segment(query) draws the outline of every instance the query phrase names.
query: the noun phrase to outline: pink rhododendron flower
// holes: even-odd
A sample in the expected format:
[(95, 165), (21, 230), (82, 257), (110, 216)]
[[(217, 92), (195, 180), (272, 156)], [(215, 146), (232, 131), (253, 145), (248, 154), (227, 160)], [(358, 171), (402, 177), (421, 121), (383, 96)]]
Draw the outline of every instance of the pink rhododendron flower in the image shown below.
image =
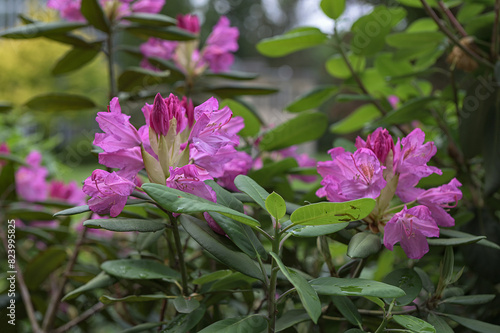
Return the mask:
[(358, 149), (355, 153), (345, 152), (343, 148), (338, 148), (334, 148), (329, 151), (333, 160), (334, 161), (318, 162), (318, 172), (323, 178), (321, 183), (324, 187), (319, 189), (316, 193), (319, 197), (326, 196), (329, 201), (336, 202), (340, 202), (363, 198), (376, 198), (380, 195), (380, 191), (385, 187), (386, 183), (383, 177), (383, 169), (376, 155), (370, 150), (366, 148)]
[(136, 185), (131, 181), (121, 177), (115, 172), (110, 173), (103, 170), (98, 169), (93, 171), (92, 175), (85, 180), (83, 188), (83, 192), (92, 197), (88, 202), (90, 209), (94, 212), (101, 215), (108, 215), (115, 217), (119, 215), (126, 203), (128, 197), (133, 191)]
[(189, 164), (178, 168), (170, 168), (170, 175), (166, 182), (166, 186), (183, 191), (183, 192), (190, 193), (210, 201), (216, 202), (216, 196), (215, 191), (204, 183), (204, 180), (213, 179), (206, 170), (193, 164)]
[(149, 38), (147, 42), (140, 45), (140, 50), (142, 54), (146, 57), (150, 58), (154, 57), (167, 60), (170, 60), (173, 56), (178, 43), (174, 41), (169, 41), (156, 38)]
[(80, 9), (81, 5), (81, 0), (48, 0), (47, 7), (59, 11), (61, 18), (62, 18), (68, 21), (85, 22), (85, 19), (81, 13)]
[(81, 188), (77, 184), (74, 180), (66, 184), (62, 181), (56, 180), (52, 180), (49, 184), (49, 197), (53, 199), (57, 199), (76, 205), (81, 205), (85, 203), (85, 195)]
[(396, 109), (399, 102), (399, 98), (398, 97), (394, 95), (389, 95), (387, 99), (389, 103), (393, 109)]
[(439, 237), (439, 229), (431, 214), (430, 210), (424, 206), (418, 206), (408, 209), (405, 206), (401, 212), (395, 214), (385, 226), (384, 235), (384, 244), (388, 249), (392, 251), (395, 244), (399, 242), (407, 256), (412, 259), (418, 259), (422, 258), (424, 254), (428, 252), (429, 248), (426, 237)]
[(246, 153), (247, 152), (240, 152), (242, 151), (233, 153), (233, 159), (223, 165), (222, 170), (222, 175), (217, 177), (217, 183), (223, 187), (233, 191), (239, 191), (234, 184), (234, 181), (237, 176), (242, 174), (246, 175), (252, 166), (252, 160), (251, 156)]
[(228, 17), (222, 16), (207, 39), (205, 47), (202, 54), (202, 58), (206, 61), (212, 71), (217, 73), (218, 72), (227, 71), (231, 66), (234, 61), (234, 57), (232, 53), (238, 50), (238, 46), (237, 41), (240, 33), (236, 27), (230, 27), (230, 23)]
[[(153, 14), (158, 13), (160, 12), (163, 7), (165, 3), (165, 0), (138, 0), (134, 2), (133, 2), (131, 6), (131, 10), (134, 12), (153, 13)], [(129, 1), (124, 1), (127, 2), (131, 2)]]
[[(304, 153), (301, 154), (297, 153), (297, 146), (292, 146), (285, 149), (277, 151), (277, 152), (282, 158), (286, 158), (290, 157), (296, 160), (299, 167), (305, 168), (310, 167), (316, 167), (317, 161), (309, 156), (308, 154)], [(304, 182), (314, 182), (318, 177), (314, 175), (291, 175), (291, 179), (292, 178), (298, 179)]]
[(18, 195), (24, 200), (32, 202), (46, 200), (48, 195), (48, 185), (46, 179), (48, 172), (46, 168), (41, 166), (42, 157), (40, 152), (36, 151), (32, 151), (26, 158), (26, 162), (29, 166), (21, 166), (17, 171), (15, 175), (16, 189)]
[(140, 147), (133, 147), (135, 148), (122, 149), (118, 151), (112, 152), (107, 152), (99, 153), (99, 163), (106, 166), (110, 168), (114, 168), (121, 169), (116, 173), (124, 178), (133, 179), (138, 173), (138, 172), (144, 168), (144, 164), (142, 156)]
[(199, 20), (197, 16), (192, 14), (188, 14), (184, 15), (180, 14), (176, 16), (177, 20), (177, 26), (182, 29), (186, 30), (194, 34), (198, 34), (200, 31), (200, 25)]
[[(1, 145), (0, 143), (0, 154), (10, 154), (10, 150), (5, 142), (4, 141)], [(0, 158), (0, 170), (7, 162), (8, 161), (2, 160)]]
[(186, 110), (182, 106), (179, 100), (175, 95), (171, 94), (165, 99), (158, 93), (155, 98), (150, 114), (149, 126), (159, 135), (166, 136), (170, 128), (171, 123), (175, 118), (175, 124), (176, 136), (185, 129), (187, 124)]
[(377, 128), (373, 133), (368, 135), (365, 142), (361, 137), (357, 136), (355, 144), (356, 148), (367, 148), (373, 151), (383, 166), (385, 165), (388, 154), (392, 151), (394, 151), (394, 142), (392, 137), (386, 129), (381, 128)]

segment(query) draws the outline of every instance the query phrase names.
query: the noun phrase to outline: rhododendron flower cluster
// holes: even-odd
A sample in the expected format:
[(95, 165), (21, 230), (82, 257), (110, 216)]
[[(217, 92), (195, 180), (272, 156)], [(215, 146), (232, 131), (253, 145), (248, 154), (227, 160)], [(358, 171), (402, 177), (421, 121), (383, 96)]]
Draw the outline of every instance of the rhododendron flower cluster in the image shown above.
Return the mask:
[(227, 106), (219, 110), (218, 101), (213, 97), (202, 104), (194, 108), (192, 102), (184, 98), (180, 100), (172, 94), (165, 98), (157, 94), (152, 105), (146, 104), (142, 109), (146, 124), (137, 130), (129, 121), (130, 116), (122, 113), (118, 98), (113, 98), (108, 108), (108, 112), (99, 112), (96, 119), (103, 133), (96, 133), (94, 143), (104, 151), (99, 154), (99, 162), (109, 168), (118, 169), (112, 173), (102, 170), (95, 170), (90, 177), (85, 180), (83, 191), (92, 197), (88, 202), (91, 210), (100, 214), (109, 214), (114, 217), (121, 212), (128, 198), (139, 184), (137, 176), (140, 170), (145, 169), (150, 181), (196, 195), (216, 203), (216, 193), (203, 182), (209, 179), (216, 179), (223, 186), (234, 188), (234, 177), (240, 174), (246, 174), (251, 166), (251, 157), (247, 154), (236, 150), (240, 140), (237, 134), (244, 126), (243, 118), (233, 116), (232, 112)]
[[(317, 169), (322, 178), (321, 187), (316, 194), (333, 202), (341, 202), (363, 198), (374, 198), (377, 203), (373, 211), (365, 220), (372, 231), (377, 232), (384, 226), (384, 245), (391, 250), (398, 241), (409, 258), (418, 259), (428, 252), (428, 245), (426, 237), (439, 237), (439, 226), (448, 227), (454, 225), (454, 219), (446, 210), (454, 207), (456, 202), (463, 197), (459, 188), (461, 184), (455, 179), (444, 185), (426, 190), (416, 187), (421, 179), (434, 173), (442, 174), (441, 170), (427, 164), (437, 151), (435, 145), (431, 142), (424, 143), (425, 135), (423, 131), (417, 128), (395, 144), (387, 129), (378, 128), (364, 140), (358, 137), (355, 145), (357, 149), (354, 153), (347, 152), (342, 148), (334, 148), (329, 151), (332, 161), (318, 162)], [(394, 210), (389, 207), (395, 194), (405, 205), (402, 211), (394, 214)]]
[[(118, 20), (125, 16), (129, 15), (135, 12), (148, 13), (158, 13), (163, 7), (166, 1), (164, 0), (99, 0), (100, 3), (104, 11), (111, 20)], [(50, 0), (46, 3), (48, 7), (59, 11), (61, 17), (68, 21), (85, 22), (86, 20), (81, 12), (81, 0)]]
[[(231, 27), (228, 17), (222, 16), (214, 27), (207, 39), (203, 48), (199, 51), (199, 40), (184, 42), (168, 41), (156, 38), (151, 38), (139, 47), (145, 58), (141, 61), (141, 66), (155, 71), (155, 67), (148, 62), (147, 58), (155, 57), (166, 60), (173, 60), (178, 68), (188, 76), (196, 76), (201, 74), (207, 67), (214, 72), (221, 72), (226, 71), (230, 68), (234, 61), (234, 55), (231, 53), (238, 50), (238, 46), (237, 41), (240, 33), (236, 27)], [(199, 36), (200, 28), (199, 21), (197, 15), (177, 15), (177, 26), (182, 29)]]

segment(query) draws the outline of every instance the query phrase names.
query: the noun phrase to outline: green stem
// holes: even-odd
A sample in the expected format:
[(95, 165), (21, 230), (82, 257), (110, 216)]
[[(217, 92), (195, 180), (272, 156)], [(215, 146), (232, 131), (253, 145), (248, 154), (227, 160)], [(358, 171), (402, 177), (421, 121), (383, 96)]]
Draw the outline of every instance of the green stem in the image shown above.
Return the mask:
[(178, 228), (177, 219), (172, 216), (170, 216), (172, 223), (174, 239), (175, 244), (181, 272), (182, 285), (182, 289), (183, 295), (188, 296), (188, 280), (186, 267), (184, 257), (182, 244), (180, 238), (179, 230)]
[(113, 32), (111, 29), (110, 31), (107, 38), (107, 53), (108, 63), (109, 85), (109, 96), (110, 100), (117, 95), (116, 83), (115, 76), (115, 72), (114, 68), (115, 64), (114, 50), (113, 37)]
[[(277, 276), (279, 268), (277, 262), (273, 258), (271, 269), (270, 284), (268, 292), (268, 312), (269, 320), (268, 333), (274, 333), (276, 324), (276, 300), (275, 293), (276, 295)], [(272, 251), (278, 255), (279, 255), (280, 235), (279, 224), (275, 220), (273, 216), (272, 218), (274, 223), (273, 224), (275, 227), (274, 232), (275, 230), (274, 238), (272, 244)]]

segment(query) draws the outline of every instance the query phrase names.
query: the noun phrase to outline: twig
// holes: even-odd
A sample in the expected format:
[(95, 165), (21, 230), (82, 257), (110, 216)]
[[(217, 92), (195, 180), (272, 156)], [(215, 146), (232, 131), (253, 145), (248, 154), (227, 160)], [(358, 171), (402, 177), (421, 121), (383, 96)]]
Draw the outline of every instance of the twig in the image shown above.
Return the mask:
[(96, 313), (102, 310), (106, 305), (102, 303), (98, 303), (80, 315), (69, 322), (63, 325), (55, 330), (54, 333), (65, 333), (71, 328), (75, 326), (84, 321)]
[(78, 257), (80, 248), (84, 242), (87, 228), (83, 228), (81, 231), (73, 253), (70, 259), (62, 276), (62, 280), (57, 283), (59, 287), (54, 294), (50, 302), (45, 316), (43, 322), (42, 327), (43, 331), (49, 331), (51, 328), (61, 300), (65, 285), (67, 281), (68, 277), (72, 271)]
[[(21, 292), (21, 294), (26, 311), (31, 325), (34, 333), (41, 333), (40, 327), (36, 319), (32, 301), (21, 270), (16, 260), (15, 262), (16, 276), (17, 283)], [(6, 252), (8, 252), (8, 244), (6, 236), (2, 229), (0, 229), (0, 237), (5, 248)], [(4, 217), (1, 218), (4, 219)]]
[[(160, 312), (159, 322), (163, 322), (164, 321), (164, 317), (167, 304), (167, 299), (164, 299), (162, 302), (162, 306)], [(158, 332), (160, 332), (163, 325), (162, 325), (158, 327)]]
[(492, 34), (491, 52), (491, 60), (495, 62), (496, 62), (498, 55), (498, 28), (499, 24), (500, 8), (500, 0), (496, 0), (495, 2), (494, 9), (495, 17)]
[(466, 31), (446, 5), (445, 5), (443, 1), (439, 1), (438, 4), (450, 21), (451, 25), (464, 37), (467, 37), (468, 35)]
[(111, 30), (108, 34), (107, 39), (107, 53), (108, 63), (109, 87), (109, 98), (111, 99), (116, 96), (117, 91), (116, 90), (115, 71), (114, 67), (115, 63), (114, 54), (113, 37), (113, 33)]
[(459, 39), (453, 35), (441, 21), (440, 19), (434, 11), (429, 5), (426, 0), (420, 0), (425, 10), (429, 16), (433, 19), (440, 29), (450, 40), (467, 54), (474, 59), (487, 67), (494, 68), (494, 65), (488, 61), (484, 59), (468, 48), (461, 44)]

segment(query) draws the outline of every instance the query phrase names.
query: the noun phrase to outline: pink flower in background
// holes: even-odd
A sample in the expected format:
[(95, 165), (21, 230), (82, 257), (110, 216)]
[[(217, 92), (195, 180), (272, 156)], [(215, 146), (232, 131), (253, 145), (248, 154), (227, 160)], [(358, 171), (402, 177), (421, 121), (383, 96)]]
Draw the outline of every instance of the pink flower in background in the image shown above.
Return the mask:
[(48, 185), (46, 179), (48, 172), (46, 168), (41, 166), (42, 154), (37, 151), (33, 151), (26, 157), (26, 162), (28, 166), (21, 166), (17, 171), (15, 175), (16, 189), (18, 195), (24, 200), (32, 202), (46, 200), (48, 195)]
[(400, 100), (399, 99), (398, 97), (394, 95), (389, 95), (387, 99), (389, 103), (393, 109), (396, 109)]
[(52, 199), (57, 199), (76, 205), (81, 205), (85, 203), (86, 196), (82, 190), (74, 180), (66, 184), (62, 181), (58, 180), (52, 180), (49, 184), (49, 197)]
[(59, 11), (61, 17), (68, 21), (84, 22), (86, 21), (82, 14), (80, 10), (81, 4), (81, 0), (48, 0), (47, 7), (55, 10)]
[(202, 52), (202, 57), (206, 62), (212, 71), (217, 73), (218, 72), (227, 71), (231, 66), (234, 61), (234, 57), (232, 53), (238, 50), (238, 45), (237, 41), (239, 37), (239, 30), (235, 27), (230, 27), (230, 22), (228, 18), (224, 16), (222, 16), (207, 39), (206, 44)]
[(429, 248), (426, 237), (439, 237), (439, 229), (431, 214), (430, 210), (424, 206), (418, 206), (408, 209), (405, 206), (401, 212), (395, 214), (385, 226), (384, 235), (384, 244), (388, 249), (392, 251), (395, 244), (399, 242), (407, 256), (412, 259), (418, 259), (422, 258), (424, 254), (428, 252)]
[(148, 58), (156, 57), (161, 59), (170, 60), (173, 56), (178, 43), (179, 42), (173, 41), (169, 41), (156, 38), (149, 38), (147, 42), (140, 45), (140, 50), (143, 55)]
[(108, 215), (115, 217), (119, 215), (126, 203), (128, 197), (133, 191), (136, 185), (131, 181), (121, 177), (115, 172), (110, 173), (103, 170), (98, 169), (93, 171), (92, 175), (85, 180), (83, 188), (83, 192), (92, 197), (88, 202), (90, 209), (94, 212), (101, 215)]
[(190, 32), (194, 34), (198, 34), (200, 31), (200, 25), (199, 20), (197, 16), (193, 14), (188, 14), (184, 15), (180, 14), (176, 16), (177, 20), (177, 26), (182, 29)]
[(329, 201), (336, 202), (340, 202), (363, 198), (376, 198), (380, 195), (380, 191), (385, 187), (386, 182), (383, 176), (383, 169), (376, 155), (370, 150), (366, 148), (359, 149), (354, 153), (346, 152), (340, 147), (329, 150), (333, 161), (318, 162), (318, 172), (323, 178), (320, 184), (324, 186), (315, 193), (320, 197), (326, 196)]
[[(285, 149), (276, 152), (283, 157), (281, 158), (286, 158), (290, 157), (296, 159), (298, 166), (302, 168), (315, 167), (317, 163), (317, 161), (308, 155), (304, 153), (301, 154), (297, 153), (297, 146), (292, 146)], [(298, 179), (304, 182), (312, 182), (316, 181), (317, 177), (316, 175), (291, 175), (291, 179), (292, 178)]]
[[(1, 145), (0, 143), (0, 154), (10, 154), (10, 150), (5, 142), (4, 141)], [(2, 167), (6, 165), (7, 162), (4, 160), (0, 159), (0, 171)]]
[(234, 181), (237, 176), (242, 174), (245, 175), (248, 173), (252, 166), (252, 160), (251, 156), (246, 153), (247, 152), (240, 152), (242, 151), (233, 153), (233, 158), (222, 166), (222, 174), (217, 177), (217, 183), (223, 187), (233, 191), (239, 191), (234, 184)]
[[(156, 14), (154, 13), (159, 13), (165, 4), (165, 0), (137, 0), (131, 4), (131, 8), (132, 12), (136, 12), (151, 13)], [(130, 1), (126, 1), (122, 0), (122, 2), (132, 2)]]
[(383, 166), (385, 165), (388, 154), (392, 151), (394, 152), (394, 142), (392, 137), (386, 129), (381, 128), (377, 128), (373, 133), (368, 135), (365, 142), (359, 135), (356, 139), (355, 145), (357, 149), (363, 148), (367, 148), (373, 151)]

